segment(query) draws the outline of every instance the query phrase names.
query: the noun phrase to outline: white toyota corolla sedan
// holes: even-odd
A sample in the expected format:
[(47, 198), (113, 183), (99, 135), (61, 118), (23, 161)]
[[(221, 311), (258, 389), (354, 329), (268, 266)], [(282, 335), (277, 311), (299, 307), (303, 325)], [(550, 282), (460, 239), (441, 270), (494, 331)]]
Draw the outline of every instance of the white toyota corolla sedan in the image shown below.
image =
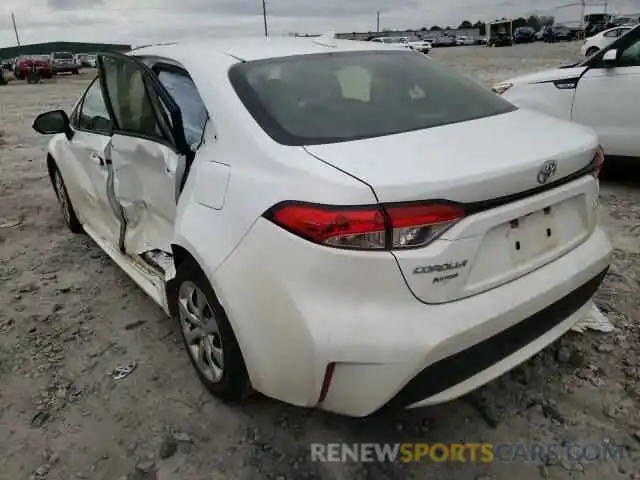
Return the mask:
[(40, 114), (33, 126), (39, 133), (54, 134), (45, 160), (67, 223), (73, 232), (86, 232), (148, 294), (178, 322), (198, 377), (213, 393), (226, 400), (239, 400), (253, 390), (295, 405), (315, 407), (352, 416), (366, 416), (384, 407), (401, 408), (437, 404), (466, 394), (524, 361), (565, 333), (584, 315), (609, 266), (611, 246), (598, 221), (598, 174), (603, 158), (594, 133), (588, 128), (522, 109), (414, 51), (367, 42), (288, 38), (149, 46), (127, 54), (100, 54), (98, 75), (68, 115), (61, 110)]

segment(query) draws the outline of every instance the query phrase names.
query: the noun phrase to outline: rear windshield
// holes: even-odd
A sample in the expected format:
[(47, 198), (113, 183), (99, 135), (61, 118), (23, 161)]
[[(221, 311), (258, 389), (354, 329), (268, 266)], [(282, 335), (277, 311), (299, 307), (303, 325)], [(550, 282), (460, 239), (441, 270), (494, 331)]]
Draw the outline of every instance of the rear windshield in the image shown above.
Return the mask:
[(449, 71), (423, 55), (415, 52), (342, 52), (277, 58), (236, 64), (229, 72), (231, 82), (244, 105), (264, 130), (277, 142), (288, 145), (306, 145), (332, 143), (387, 135), (467, 121), (507, 113), (517, 108), (492, 92), (457, 74)]

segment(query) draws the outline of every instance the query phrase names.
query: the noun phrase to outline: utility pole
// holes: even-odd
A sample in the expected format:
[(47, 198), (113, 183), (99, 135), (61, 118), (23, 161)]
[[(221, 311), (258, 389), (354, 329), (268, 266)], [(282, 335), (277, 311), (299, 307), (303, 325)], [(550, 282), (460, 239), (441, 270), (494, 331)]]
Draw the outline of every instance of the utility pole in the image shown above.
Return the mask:
[(266, 1), (264, 0), (262, 0), (263, 14), (264, 25), (264, 29), (265, 37), (268, 37), (267, 15), (266, 8)]
[(16, 25), (15, 17), (14, 12), (11, 12), (11, 17), (14, 30), (16, 38), (17, 44), (18, 46), (22, 46), (21, 45), (18, 32)]
[(604, 3), (604, 13), (607, 14), (608, 2), (608, 0), (605, 0)]
[(377, 14), (377, 22), (376, 33), (379, 33), (380, 31), (380, 12), (378, 9)]

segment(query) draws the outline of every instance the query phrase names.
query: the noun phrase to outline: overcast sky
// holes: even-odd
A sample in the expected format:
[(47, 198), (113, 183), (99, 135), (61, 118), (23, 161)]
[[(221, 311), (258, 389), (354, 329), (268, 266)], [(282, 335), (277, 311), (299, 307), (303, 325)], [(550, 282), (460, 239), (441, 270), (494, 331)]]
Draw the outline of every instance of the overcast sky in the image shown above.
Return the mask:
[[(16, 41), (11, 25), (10, 12), (14, 11), (22, 44), (50, 41), (74, 41), (128, 43), (135, 44), (150, 42), (221, 36), (263, 35), (261, 0), (0, 0), (0, 46), (15, 45)], [(580, 2), (575, 0), (438, 0), (267, 0), (270, 31), (274, 34), (285, 34), (293, 31), (315, 33), (330, 31), (342, 31), (375, 30), (377, 9), (381, 10), (381, 28), (419, 28), (436, 24), (457, 26), (462, 20), (489, 20), (499, 17), (519, 16), (533, 13), (553, 15), (561, 21), (579, 20), (580, 8), (576, 6), (557, 8), (560, 6)], [(609, 0), (609, 11), (633, 12), (640, 11), (640, 0)], [(601, 0), (586, 0), (596, 4)]]

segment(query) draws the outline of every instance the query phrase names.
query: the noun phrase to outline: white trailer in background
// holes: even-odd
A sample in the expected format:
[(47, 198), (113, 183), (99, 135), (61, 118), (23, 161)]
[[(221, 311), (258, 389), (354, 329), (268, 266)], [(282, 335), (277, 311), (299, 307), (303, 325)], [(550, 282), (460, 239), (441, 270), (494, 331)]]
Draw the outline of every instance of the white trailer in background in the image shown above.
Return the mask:
[(513, 46), (513, 41), (512, 35), (513, 33), (513, 19), (503, 19), (485, 23), (486, 39), (486, 46), (494, 47), (495, 46)]

